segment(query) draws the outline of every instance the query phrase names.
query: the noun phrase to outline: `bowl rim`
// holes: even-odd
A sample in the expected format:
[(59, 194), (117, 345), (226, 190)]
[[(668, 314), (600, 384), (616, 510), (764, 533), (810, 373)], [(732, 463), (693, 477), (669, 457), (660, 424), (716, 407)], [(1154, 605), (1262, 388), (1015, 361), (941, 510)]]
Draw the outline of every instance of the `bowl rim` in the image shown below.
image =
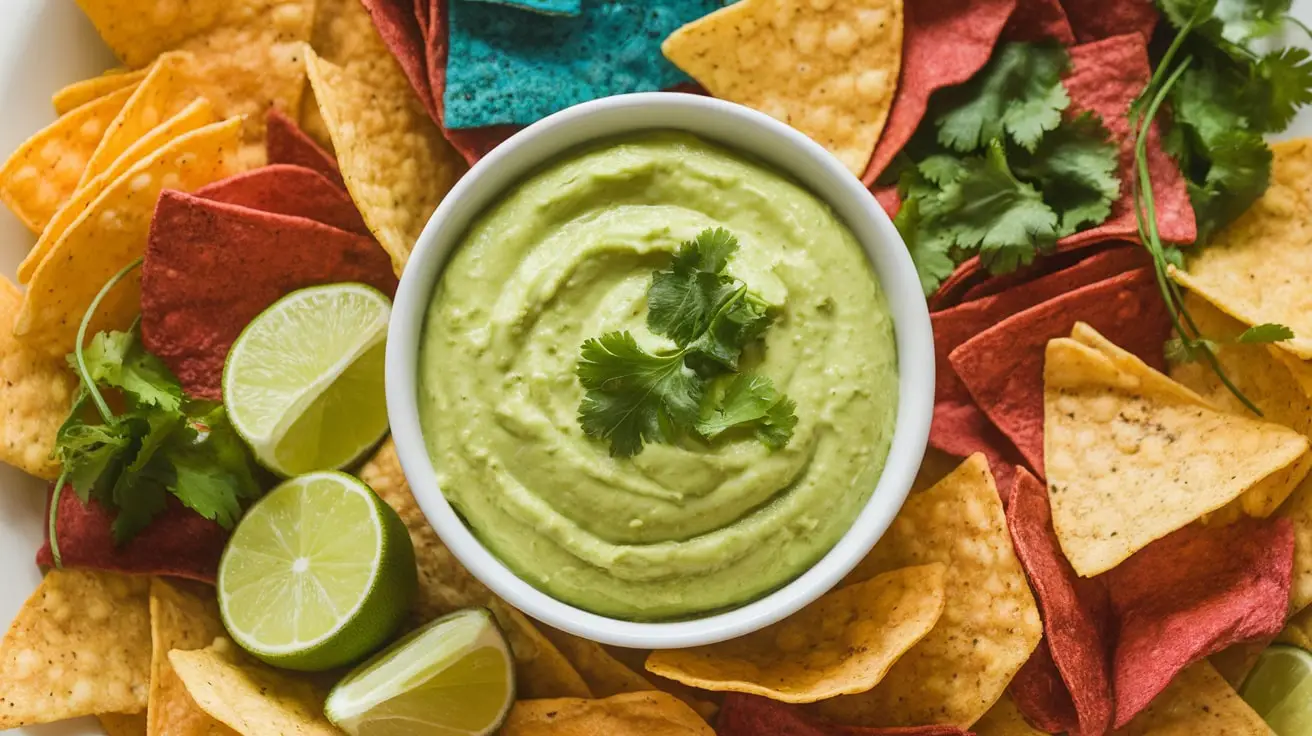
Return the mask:
[[(388, 415), (400, 463), (421, 511), (458, 561), (495, 594), (536, 620), (584, 638), (620, 647), (663, 649), (704, 645), (740, 636), (784, 619), (830, 590), (860, 562), (889, 527), (910, 491), (926, 449), (934, 399), (934, 351), (928, 308), (911, 258), (898, 232), (869, 190), (827, 151), (800, 132), (758, 111), (727, 101), (686, 93), (650, 92), (615, 96), (583, 103), (556, 113), (518, 132), (474, 165), (445, 197), (420, 234), (399, 284), (390, 320), (385, 373)], [(645, 130), (683, 130), (757, 159), (801, 184), (831, 206), (861, 243), (885, 295), (894, 324), (899, 387), (894, 433), (884, 468), (868, 501), (840, 540), (813, 566), (775, 591), (741, 606), (684, 620), (640, 622), (600, 615), (557, 599), (524, 581), (487, 550), (456, 513), (439, 488), (420, 425), (417, 395), (419, 346), (429, 301), (446, 263), (473, 219), (524, 176), (587, 142)], [(739, 136), (746, 127), (753, 135)]]

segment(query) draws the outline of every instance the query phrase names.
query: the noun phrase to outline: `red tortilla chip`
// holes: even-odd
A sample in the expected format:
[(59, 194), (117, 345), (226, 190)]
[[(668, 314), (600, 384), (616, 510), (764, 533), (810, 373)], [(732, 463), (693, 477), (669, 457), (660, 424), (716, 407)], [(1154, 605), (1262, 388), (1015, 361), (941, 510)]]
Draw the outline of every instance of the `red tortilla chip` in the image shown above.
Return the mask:
[(1112, 267), (1107, 269), (1100, 269), (1101, 276), (1094, 281), (1142, 266), (1151, 265), (1152, 261), (1147, 251), (1135, 243), (1113, 241), (1086, 248), (1062, 251), (1037, 259), (1033, 264), (1010, 273), (991, 277), (966, 289), (961, 296), (961, 301), (965, 302), (996, 294), (1035, 280), (1047, 274), (1063, 270), (1092, 257), (1111, 250), (1119, 250), (1116, 258), (1117, 264), (1104, 264)]
[[(1076, 322), (1082, 321), (1158, 370), (1164, 370), (1163, 347), (1172, 326), (1152, 268), (1140, 268), (1065, 293), (1011, 316), (964, 342), (949, 353), (949, 362), (976, 403), (999, 430), (1011, 440), (1033, 471), (1043, 476), (1043, 368), (1047, 341), (1068, 335)], [(1028, 292), (1034, 285), (1027, 285), (1011, 291)]]
[[(1054, 531), (1047, 487), (1024, 469), (1018, 469), (1006, 515), (1015, 549), (1035, 593), (1044, 623), (1045, 640), (1051, 665), (1032, 658), (1025, 668), (1031, 670), (1020, 686), (1013, 682), (1012, 692), (1020, 710), (1049, 732), (1069, 731), (1076, 736), (1100, 736), (1110, 730), (1114, 708), (1110, 672), (1109, 604), (1106, 587), (1101, 579), (1080, 579), (1064, 556)], [(1047, 728), (1026, 704), (1035, 703), (1034, 712), (1047, 703), (1046, 711), (1058, 728)], [(1027, 682), (1029, 693), (1020, 693)], [(1052, 674), (1060, 675), (1054, 684)]]
[(974, 736), (954, 726), (936, 725), (905, 727), (857, 727), (824, 723), (803, 717), (795, 707), (758, 696), (730, 692), (724, 699), (716, 726), (717, 736)]
[(862, 180), (869, 187), (908, 142), (925, 115), (931, 94), (936, 90), (965, 82), (986, 64), (1004, 27), (1016, 8), (1018, 0), (918, 0), (904, 4), (903, 52), (900, 82), (885, 127)]
[(308, 285), (359, 280), (393, 296), (397, 285), (389, 257), (373, 239), (305, 219), (216, 202), (173, 191), (162, 192), (155, 211), (141, 277), (141, 325), (144, 346), (170, 366), (190, 395), (219, 400), (223, 364), (232, 342), (253, 318), (283, 295)]
[(1287, 519), (1273, 518), (1264, 520), (1247, 519), (1226, 527), (1191, 525), (1158, 540), (1107, 573), (1112, 605), (1119, 629), (1113, 664), (1113, 681), (1117, 697), (1115, 725), (1120, 728), (1141, 711), (1186, 667), (1235, 643), (1275, 636), (1284, 626), (1293, 565), (1294, 529)]
[[(1145, 257), (1141, 248), (1104, 251), (1061, 271), (1050, 274), (996, 295), (961, 304), (953, 308), (932, 313), (931, 317), (934, 333), (937, 371), (934, 415), (930, 438), (931, 445), (950, 454), (964, 457), (976, 451), (983, 451), (990, 455), (990, 465), (996, 477), (1009, 475), (1010, 469), (1019, 457), (1011, 441), (996, 429), (978, 406), (949, 357), (953, 351), (1006, 318), (1050, 299), (1141, 265)], [(1038, 395), (1040, 422), (1042, 415), (1042, 385), (1040, 380)], [(1039, 354), (1040, 368), (1043, 353), (1041, 348)], [(1000, 489), (1011, 486), (1000, 482)]]
[[(1098, 227), (1071, 235), (1059, 241), (1058, 248), (1068, 248), (1109, 240), (1139, 240), (1137, 221), (1133, 206), (1134, 142), (1128, 116), (1131, 105), (1151, 77), (1146, 38), (1132, 33), (1070, 48), (1072, 71), (1064, 81), (1071, 99), (1070, 115), (1090, 111), (1098, 115), (1120, 148), (1121, 197), (1113, 204), (1111, 216)], [(1158, 227), (1162, 240), (1171, 243), (1192, 243), (1197, 236), (1196, 225), (1184, 178), (1173, 159), (1162, 149), (1160, 131), (1155, 122), (1150, 129), (1147, 144), (1148, 167), (1153, 185)]]
[(275, 108), (271, 108), (267, 120), (267, 136), (266, 143), (268, 164), (288, 164), (300, 166), (310, 169), (325, 177), (344, 190), (345, 185), (335, 157), (321, 147), (311, 138), (293, 121)]
[[(96, 569), (132, 574), (173, 576), (214, 583), (220, 558), (229, 535), (228, 531), (184, 506), (171, 495), (168, 499), (166, 509), (137, 535), (121, 545), (115, 545), (111, 530), (115, 515), (93, 499), (84, 506), (69, 484), (60, 495), (56, 533), (63, 566)], [(54, 565), (48, 537), (37, 555), (37, 565), (49, 567)]]
[(1085, 43), (1130, 33), (1139, 33), (1147, 42), (1151, 37), (1160, 16), (1152, 0), (1061, 0), (1078, 42)]
[(1058, 0), (1018, 0), (1017, 6), (1002, 34), (1003, 38), (1008, 41), (1034, 42), (1055, 41), (1063, 45), (1075, 44), (1075, 36), (1064, 9)]
[(399, 64), (414, 91), (431, 118), (440, 125), (440, 115), (434, 99), (434, 88), (430, 85), (425, 38), (423, 28), (418, 19), (414, 0), (361, 0), (381, 38)]
[(255, 169), (206, 186), (196, 191), (195, 196), (210, 200), (277, 214), (306, 218), (340, 229), (366, 236), (372, 236), (355, 205), (346, 192), (318, 173), (308, 168), (285, 164), (278, 164)]
[(896, 216), (901, 207), (902, 201), (896, 185), (890, 185), (873, 190), (873, 194), (878, 202), (891, 219)]
[(1039, 730), (1052, 734), (1070, 733), (1074, 736), (1089, 736), (1078, 731), (1078, 720), (1070, 691), (1066, 687), (1054, 662), (1048, 642), (1045, 637), (1014, 677), (1007, 690), (1017, 708), (1029, 723)]

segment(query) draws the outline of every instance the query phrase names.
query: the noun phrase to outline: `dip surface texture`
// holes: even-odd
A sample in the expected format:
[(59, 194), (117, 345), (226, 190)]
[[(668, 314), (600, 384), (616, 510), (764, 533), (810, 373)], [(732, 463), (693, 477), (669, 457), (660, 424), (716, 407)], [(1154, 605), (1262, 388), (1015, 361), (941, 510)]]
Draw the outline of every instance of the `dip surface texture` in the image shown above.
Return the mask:
[[(686, 134), (648, 133), (571, 152), (527, 179), (477, 219), (452, 256), (429, 307), (421, 343), (419, 407), (425, 440), (443, 492), (484, 544), (523, 579), (560, 600), (601, 614), (637, 620), (676, 618), (744, 604), (789, 582), (822, 557), (846, 532), (875, 487), (891, 445), (897, 402), (896, 351), (891, 317), (875, 276), (855, 237), (827, 206), (797, 184), (751, 160)], [(789, 445), (773, 453), (751, 436), (648, 445), (634, 458), (612, 458), (607, 443), (584, 436), (577, 417), (583, 390), (575, 373), (582, 342), (614, 330), (629, 330), (651, 351), (675, 347), (646, 330), (646, 293), (654, 271), (666, 267), (679, 243), (717, 225), (730, 230), (742, 244), (727, 268), (770, 304), (776, 317), (763, 342), (749, 348), (741, 368), (767, 376), (797, 404), (798, 424)]]

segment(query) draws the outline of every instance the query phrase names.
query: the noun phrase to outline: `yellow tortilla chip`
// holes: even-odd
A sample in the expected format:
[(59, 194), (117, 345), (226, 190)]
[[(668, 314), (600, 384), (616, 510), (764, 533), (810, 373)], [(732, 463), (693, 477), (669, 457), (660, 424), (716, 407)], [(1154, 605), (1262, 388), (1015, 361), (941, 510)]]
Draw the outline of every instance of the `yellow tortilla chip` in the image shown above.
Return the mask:
[(1312, 476), (1307, 476), (1277, 513), (1290, 520), (1293, 526), (1295, 537), (1295, 547), (1290, 598), (1290, 612), (1301, 611), (1312, 604)]
[(327, 126), (347, 188), (372, 233), (391, 256), (396, 273), (400, 273), (417, 238), (435, 208), (466, 168), (463, 162), (427, 116), (399, 69), (394, 67), (386, 83), (370, 82), (322, 59), (310, 51), (306, 66), (320, 111)]
[(1237, 643), (1209, 656), (1207, 660), (1218, 673), (1235, 689), (1239, 688), (1254, 668), (1261, 653), (1268, 645), (1268, 641), (1263, 640), (1251, 642), (1243, 642)]
[(151, 582), (150, 598), (152, 643), (150, 685), (147, 714), (147, 736), (232, 736), (233, 731), (211, 717), (195, 703), (169, 661), (169, 653), (174, 650), (188, 651), (206, 647), (225, 634), (213, 589), (202, 585), (183, 582), (171, 584), (155, 577)]
[(798, 0), (742, 0), (677, 29), (661, 45), (664, 55), (718, 98), (730, 100), (764, 112), (796, 128), (830, 151), (856, 176), (863, 175), (887, 119), (899, 76), (903, 37), (902, 0), (855, 0), (821, 3)]
[(99, 714), (97, 719), (108, 736), (146, 736), (146, 713), (137, 714)]
[(1288, 621), (1285, 629), (1279, 635), (1275, 641), (1300, 647), (1312, 652), (1312, 607), (1304, 609)]
[(1207, 662), (1200, 662), (1181, 672), (1169, 686), (1141, 713), (1115, 734), (1122, 736), (1273, 736), (1273, 732), (1257, 714), (1245, 703), (1228, 683)]
[(63, 115), (80, 106), (116, 91), (137, 84), (146, 75), (146, 70), (129, 71), (121, 68), (110, 70), (96, 77), (72, 83), (57, 91), (52, 97), (52, 104), (57, 115)]
[(1209, 244), (1189, 259), (1184, 270), (1171, 268), (1173, 279), (1202, 296), (1223, 311), (1248, 325), (1272, 322), (1290, 326), (1296, 337), (1277, 344), (1303, 359), (1312, 359), (1312, 297), (1305, 286), (1312, 280), (1312, 260), (1307, 257), (1306, 243), (1312, 242), (1312, 139), (1301, 139), (1272, 144), (1273, 158), (1270, 185), (1264, 195), (1232, 224), (1216, 235)]
[(1044, 732), (1033, 728), (1023, 717), (1010, 695), (1005, 695), (977, 722), (971, 727), (971, 731), (978, 736), (1042, 736)]
[(545, 625), (538, 625), (539, 631), (570, 663), (582, 678), (594, 697), (605, 697), (625, 693), (649, 691), (658, 689), (641, 674), (614, 657), (601, 645), (595, 642), (577, 637)]
[(932, 629), (944, 611), (946, 566), (936, 563), (890, 571), (829, 593), (786, 620), (756, 632), (721, 643), (686, 649), (654, 652), (646, 661), (647, 670), (682, 683), (709, 690), (749, 693), (788, 703), (811, 703), (832, 697), (868, 692), (882, 680), (896, 661)]
[(898, 660), (881, 683), (869, 692), (822, 701), (815, 706), (821, 716), (844, 723), (875, 726), (946, 724), (968, 727), (992, 707), (1042, 638), (1042, 625), (1027, 579), (1015, 554), (999, 496), (985, 458), (976, 453), (933, 488), (910, 497), (882, 539), (845, 582), (849, 584), (910, 565), (946, 564), (946, 604), (935, 628)]
[(0, 276), (0, 384), (5, 388), (0, 394), (0, 461), (47, 480), (56, 480), (60, 467), (51, 456), (57, 432), (68, 413), (77, 382), (65, 361), (44, 351), (32, 349), (13, 336), (13, 328), (23, 301), (23, 292), (6, 278)]
[(100, 195), (112, 183), (126, 171), (180, 135), (219, 121), (211, 105), (204, 97), (194, 100), (174, 116), (155, 127), (130, 144), (104, 171), (78, 189), (52, 218), (35, 245), (18, 267), (17, 274), (20, 282), (26, 283), (65, 231)]
[(1284, 487), (1260, 486), (1260, 497), (1285, 497), (1307, 471), (1308, 439), (1286, 427), (1220, 411), (1195, 393), (1159, 373), (1080, 322), (1069, 337), (1049, 341), (1045, 361), (1045, 458), (1055, 530), (1063, 551), (1077, 573), (1087, 577), (1107, 571), (1148, 544), (1224, 506), (1275, 474)]
[(146, 708), (150, 665), (149, 580), (100, 571), (52, 569), (16, 616), (0, 647), (0, 730), (103, 713), (137, 713)]
[(327, 720), (323, 713), (324, 693), (308, 681), (289, 673), (275, 670), (244, 655), (228, 639), (219, 639), (207, 648), (187, 651), (174, 650), (169, 653), (169, 660), (191, 697), (206, 713), (243, 736), (341, 736), (341, 732)]
[[(232, 156), (240, 140), (240, 120), (230, 119), (181, 135), (123, 173), (72, 223), (33, 274), (14, 332), (26, 343), (60, 356), (72, 350), (80, 320), (96, 294), (115, 273), (143, 255), (158, 194), (164, 188), (191, 191), (229, 175), (233, 171)], [(139, 311), (139, 291), (136, 277), (124, 281), (103, 300), (99, 314), (92, 321), (90, 334), (103, 329), (126, 329)]]
[(74, 192), (88, 162), (112, 121), (133, 93), (132, 88), (124, 88), (92, 101), (64, 115), (23, 143), (0, 168), (0, 198), (30, 230), (39, 234), (55, 213)]
[(497, 598), (493, 598), (486, 604), (496, 618), (510, 645), (516, 662), (517, 694), (524, 698), (592, 697), (593, 693), (582, 676), (562, 653), (546, 638), (530, 620), (517, 610)]
[(500, 736), (714, 736), (714, 730), (694, 711), (679, 699), (659, 691), (615, 695), (604, 699), (578, 699), (520, 700), (513, 707), (500, 732)]

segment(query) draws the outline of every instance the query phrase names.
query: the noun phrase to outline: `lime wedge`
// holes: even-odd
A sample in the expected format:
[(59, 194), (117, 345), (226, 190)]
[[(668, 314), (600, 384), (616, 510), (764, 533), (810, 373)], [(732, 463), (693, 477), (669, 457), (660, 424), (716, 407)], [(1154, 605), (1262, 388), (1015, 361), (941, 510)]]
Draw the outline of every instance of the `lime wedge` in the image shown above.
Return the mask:
[(230, 539), (219, 566), (217, 592), (223, 622), (236, 643), (263, 661), (290, 669), (317, 671), (356, 662), (378, 649), (401, 624), (417, 591), (416, 567), (411, 539), (397, 514), (360, 480), (334, 470), (304, 475), (282, 483), (250, 508)]
[(356, 283), (340, 283), (299, 289), (270, 306), (246, 327), (233, 345), (226, 360), (222, 389), (229, 418), (262, 464), (285, 478), (313, 471), (348, 467), (376, 445), (387, 431), (384, 384), (384, 351), (391, 302), (374, 288)]
[(1274, 645), (1263, 651), (1251, 673), (1241, 688), (1241, 696), (1268, 724), (1278, 736), (1305, 736), (1312, 733), (1312, 654), (1296, 647)]
[(415, 631), (352, 672), (332, 690), (324, 706), (328, 719), (353, 736), (478, 736), (494, 732), (501, 725), (514, 701), (514, 672), (508, 646), (489, 612), (483, 609), (465, 609), (439, 619)]

